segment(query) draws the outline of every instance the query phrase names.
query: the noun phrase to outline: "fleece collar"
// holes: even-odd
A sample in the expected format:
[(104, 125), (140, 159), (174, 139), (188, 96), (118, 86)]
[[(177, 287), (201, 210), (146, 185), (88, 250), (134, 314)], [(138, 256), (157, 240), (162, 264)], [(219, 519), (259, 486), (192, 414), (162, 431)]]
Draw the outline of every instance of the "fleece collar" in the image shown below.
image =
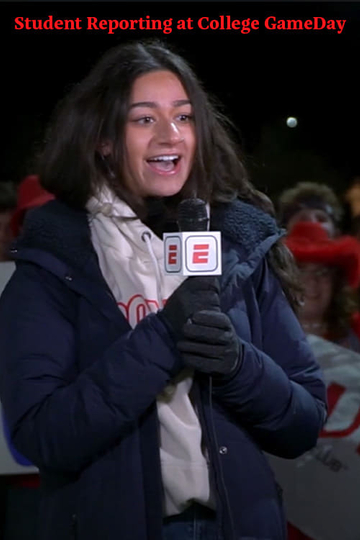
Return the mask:
[(25, 218), (23, 231), (19, 238), (13, 243), (13, 251), (17, 252), (16, 258), (22, 258), (23, 251), (35, 250), (52, 254), (65, 263), (77, 269), (82, 268), (86, 263), (91, 255), (95, 253), (92, 245), (87, 213), (85, 210), (76, 210), (69, 207), (56, 199), (46, 204), (29, 212)]
[(242, 283), (251, 276), (274, 244), (285, 234), (285, 230), (280, 229), (275, 221), (271, 216), (260, 209), (239, 199), (231, 203), (220, 205), (212, 210), (211, 229), (220, 230), (222, 234), (224, 244), (230, 242), (228, 249), (225, 248), (223, 264), (224, 270), (221, 280), (223, 288), (232, 280), (239, 279)]
[(283, 235), (283, 232), (278, 226), (275, 221), (271, 216), (260, 209), (240, 200), (237, 200), (231, 203), (221, 205), (212, 210), (211, 227), (214, 230), (219, 230), (231, 240), (243, 246), (245, 252), (249, 255), (264, 242), (272, 237), (278, 238)]
[[(92, 244), (88, 220), (89, 214), (84, 210), (76, 210), (57, 200), (53, 200), (27, 214), (22, 235), (16, 240), (13, 247), (17, 252), (17, 258), (22, 258), (20, 253), (24, 250), (34, 249), (50, 253), (62, 261), (77, 269), (83, 268), (91, 257), (96, 255)], [(231, 203), (220, 205), (212, 210), (211, 229), (218, 230), (231, 241), (242, 246), (248, 259), (263, 257), (270, 248), (283, 234), (272, 217), (250, 204), (237, 200)]]

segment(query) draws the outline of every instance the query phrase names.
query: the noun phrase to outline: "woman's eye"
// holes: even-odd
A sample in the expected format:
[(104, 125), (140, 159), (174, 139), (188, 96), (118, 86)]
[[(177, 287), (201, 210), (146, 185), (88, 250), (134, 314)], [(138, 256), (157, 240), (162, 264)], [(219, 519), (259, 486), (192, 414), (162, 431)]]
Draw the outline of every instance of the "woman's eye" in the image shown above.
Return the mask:
[(149, 124), (153, 122), (153, 118), (150, 116), (144, 116), (137, 118), (133, 119), (133, 122), (139, 124), (143, 125), (145, 124)]
[(181, 122), (191, 122), (189, 121), (193, 120), (193, 115), (189, 114), (182, 114), (178, 116), (178, 120)]

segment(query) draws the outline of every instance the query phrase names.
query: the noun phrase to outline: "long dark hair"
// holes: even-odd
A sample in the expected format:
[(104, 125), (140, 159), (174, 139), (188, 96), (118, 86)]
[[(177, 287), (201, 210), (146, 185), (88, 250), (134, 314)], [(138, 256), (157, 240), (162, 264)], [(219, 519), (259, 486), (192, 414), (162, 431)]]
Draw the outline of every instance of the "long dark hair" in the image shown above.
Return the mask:
[[(39, 172), (43, 187), (59, 199), (76, 208), (84, 208), (89, 199), (104, 182), (114, 191), (117, 196), (128, 203), (140, 216), (144, 217), (144, 204), (126, 186), (124, 179), (125, 150), (124, 133), (131, 90), (135, 80), (140, 76), (153, 71), (169, 70), (179, 78), (192, 104), (194, 117), (197, 144), (192, 171), (181, 192), (174, 197), (169, 197), (168, 206), (174, 208), (178, 200), (195, 195), (212, 204), (228, 202), (238, 197), (267, 211), (274, 212), (271, 202), (255, 189), (248, 179), (239, 149), (230, 135), (231, 124), (205, 92), (193, 71), (183, 58), (158, 41), (130, 42), (111, 49), (105, 54), (80, 84), (76, 85), (57, 109), (54, 122), (48, 133), (45, 147), (40, 159)], [(288, 295), (292, 299), (291, 288), (295, 283), (291, 273), (294, 267), (280, 244), (272, 249), (270, 261), (281, 280)], [(112, 148), (112, 153), (104, 158), (99, 148), (104, 141)]]
[[(118, 196), (135, 206), (139, 203), (124, 185), (124, 128), (127, 116), (129, 99), (134, 81), (140, 76), (153, 71), (168, 70), (174, 73), (181, 81), (193, 107), (196, 133), (197, 147), (191, 174), (181, 195), (195, 194), (207, 201), (218, 200), (229, 200), (239, 194), (250, 195), (251, 189), (247, 183), (245, 170), (224, 126), (226, 120), (214, 107), (189, 65), (178, 55), (157, 41), (129, 43), (110, 49), (100, 60), (82, 82), (74, 87), (57, 109), (54, 123), (48, 132), (46, 145), (40, 160), (40, 174), (43, 187), (70, 205), (81, 209), (97, 187), (106, 182)], [(100, 151), (100, 144), (105, 141), (111, 145), (112, 154), (104, 158)]]

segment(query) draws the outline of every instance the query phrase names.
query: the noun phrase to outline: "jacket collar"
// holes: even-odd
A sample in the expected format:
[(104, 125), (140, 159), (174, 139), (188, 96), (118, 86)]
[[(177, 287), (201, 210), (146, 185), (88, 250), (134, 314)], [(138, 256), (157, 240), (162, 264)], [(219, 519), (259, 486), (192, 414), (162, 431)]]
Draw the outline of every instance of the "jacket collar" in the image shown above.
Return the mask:
[(273, 238), (276, 242), (285, 232), (278, 227), (276, 222), (271, 216), (260, 209), (250, 204), (238, 199), (230, 203), (219, 205), (212, 210), (211, 228), (214, 230), (219, 230), (232, 241), (242, 246), (247, 255), (251, 255), (256, 250), (264, 243), (266, 246), (269, 242), (269, 238)]
[(15, 261), (29, 261), (41, 266), (59, 278), (70, 289), (83, 296), (100, 310), (105, 316), (116, 324), (123, 324), (125, 320), (118, 308), (115, 300), (101, 272), (91, 240), (87, 211), (75, 210), (57, 200), (53, 200), (39, 208), (35, 209), (28, 213), (25, 219), (23, 233), (13, 244), (11, 252)]
[(276, 222), (271, 216), (255, 206), (237, 199), (230, 203), (219, 205), (212, 210), (211, 229), (220, 230), (222, 234), (224, 247), (223, 262), (224, 270), (221, 279), (223, 289), (234, 280), (239, 279), (242, 283), (253, 274), (274, 244), (285, 234), (285, 230), (279, 228)]
[(25, 218), (23, 231), (19, 238), (14, 242), (12, 251), (16, 250), (17, 254), (16, 258), (21, 258), (21, 253), (32, 249), (42, 251), (53, 255), (71, 267), (78, 269), (85, 267), (87, 262), (95, 253), (92, 245), (90, 231), (88, 224), (87, 214), (85, 210), (76, 210), (57, 200), (53, 200), (38, 208), (29, 211)]
[[(13, 246), (14, 259), (34, 259), (38, 264), (42, 264), (55, 273), (57, 268), (61, 270), (61, 275), (67, 269), (70, 274), (75, 272), (93, 280), (104, 282), (97, 261), (97, 256), (92, 244), (87, 211), (83, 210), (76, 210), (57, 200), (53, 200), (40, 207), (29, 212), (25, 220), (23, 233), (15, 242)], [(212, 210), (211, 217), (211, 230), (221, 230), (222, 235), (231, 242), (241, 247), (242, 272), (244, 278), (251, 274), (272, 246), (284, 233), (273, 218), (258, 208), (239, 200), (219, 205)]]

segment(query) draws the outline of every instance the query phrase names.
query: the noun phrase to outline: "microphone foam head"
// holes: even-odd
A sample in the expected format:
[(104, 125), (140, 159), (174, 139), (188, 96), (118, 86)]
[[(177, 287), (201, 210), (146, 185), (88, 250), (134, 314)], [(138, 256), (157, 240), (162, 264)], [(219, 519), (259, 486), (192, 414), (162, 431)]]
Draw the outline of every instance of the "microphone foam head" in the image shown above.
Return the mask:
[(178, 209), (178, 222), (179, 230), (183, 232), (192, 231), (206, 231), (208, 228), (208, 217), (207, 213), (206, 204), (202, 199), (196, 198), (190, 199), (185, 199), (179, 204)]

